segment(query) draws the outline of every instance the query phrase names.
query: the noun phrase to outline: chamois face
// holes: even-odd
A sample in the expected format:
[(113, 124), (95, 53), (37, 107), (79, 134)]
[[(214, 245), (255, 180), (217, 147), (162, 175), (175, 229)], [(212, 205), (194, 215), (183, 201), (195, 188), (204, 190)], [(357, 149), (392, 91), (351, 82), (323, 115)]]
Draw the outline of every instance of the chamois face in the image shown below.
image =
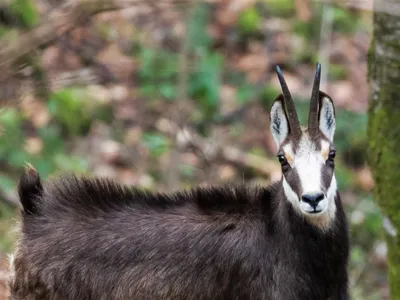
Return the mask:
[[(278, 158), (282, 167), (282, 187), (287, 200), (299, 214), (303, 215), (312, 223), (324, 229), (328, 227), (335, 214), (336, 209), (335, 202), (337, 187), (334, 171), (334, 165), (335, 151), (333, 145), (335, 126), (335, 112), (333, 103), (329, 96), (318, 90), (317, 99), (311, 104), (309, 125), (307, 129), (301, 129), (298, 122), (293, 103), (287, 103), (288, 96), (280, 95), (272, 106), (270, 114), (271, 123), (270, 128), (278, 149)], [(295, 117), (297, 120), (292, 120), (287, 116)], [(311, 110), (315, 108), (316, 114)]]

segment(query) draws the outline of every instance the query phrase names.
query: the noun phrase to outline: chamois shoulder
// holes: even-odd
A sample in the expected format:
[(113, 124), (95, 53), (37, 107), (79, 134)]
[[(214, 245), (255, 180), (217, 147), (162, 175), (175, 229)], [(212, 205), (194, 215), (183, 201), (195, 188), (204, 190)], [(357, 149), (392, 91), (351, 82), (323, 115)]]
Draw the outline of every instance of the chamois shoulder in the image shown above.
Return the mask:
[(44, 205), (48, 208), (70, 210), (85, 212), (97, 211), (108, 212), (129, 208), (141, 210), (165, 211), (165, 210), (188, 206), (193, 209), (200, 210), (205, 214), (222, 213), (243, 213), (248, 212), (259, 206), (260, 203), (268, 200), (271, 196), (272, 191), (267, 188), (257, 186), (237, 185), (233, 185), (202, 187), (198, 187), (171, 193), (154, 193), (131, 186), (121, 185), (107, 178), (99, 178), (81, 177), (71, 174), (63, 174), (59, 178), (46, 182), (46, 192), (44, 196)]

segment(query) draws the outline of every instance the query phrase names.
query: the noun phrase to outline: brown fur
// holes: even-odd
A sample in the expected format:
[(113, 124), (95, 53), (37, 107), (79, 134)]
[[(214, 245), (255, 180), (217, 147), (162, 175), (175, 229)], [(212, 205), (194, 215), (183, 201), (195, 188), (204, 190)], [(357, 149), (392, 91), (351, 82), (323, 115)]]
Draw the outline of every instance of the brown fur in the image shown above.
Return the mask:
[[(34, 198), (36, 207), (35, 214), (22, 213), (22, 230), (14, 261), (15, 276), (10, 280), (11, 300), (105, 299), (110, 300), (131, 299), (172, 300), (291, 299), (295, 300), (347, 299), (347, 273), (348, 241), (346, 220), (338, 196), (336, 217), (330, 231), (322, 232), (296, 213), (284, 197), (280, 182), (267, 188), (238, 186), (199, 188), (172, 194), (152, 194), (132, 188), (120, 186), (108, 180), (80, 178), (73, 176), (63, 176), (59, 180), (47, 182), (41, 195)], [(32, 190), (23, 182), (19, 193), (24, 197)], [(29, 176), (38, 176), (36, 172)], [(29, 182), (38, 182), (29, 178)]]

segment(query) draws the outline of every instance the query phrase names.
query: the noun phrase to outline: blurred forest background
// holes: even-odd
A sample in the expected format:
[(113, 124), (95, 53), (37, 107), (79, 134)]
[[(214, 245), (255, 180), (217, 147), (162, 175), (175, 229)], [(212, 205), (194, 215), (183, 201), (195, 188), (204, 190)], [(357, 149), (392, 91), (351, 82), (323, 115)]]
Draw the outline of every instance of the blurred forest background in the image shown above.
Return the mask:
[(6, 299), (7, 257), (16, 239), (15, 225), (18, 219), (18, 204), (15, 189), (25, 163), (31, 162), (44, 179), (63, 170), (110, 177), (124, 184), (131, 184), (152, 190), (169, 191), (202, 184), (219, 184), (244, 181), (265, 184), (280, 178), (280, 168), (276, 158), (276, 149), (269, 132), (268, 109), (281, 90), (274, 72), (276, 64), (280, 64), (293, 96), (303, 125), (307, 117), (316, 61), (322, 62), (322, 89), (331, 95), (337, 108), (336, 148), (338, 152), (336, 175), (351, 227), (351, 251), (350, 274), (352, 299), (388, 299), (386, 253), (381, 214), (370, 193), (375, 183), (366, 164), (368, 96), (367, 61), (372, 29), (372, 3), (367, 1), (255, 0), (214, 0), (209, 2), (176, 0), (85, 0), (1, 0), (0, 5), (0, 215), (0, 299)]

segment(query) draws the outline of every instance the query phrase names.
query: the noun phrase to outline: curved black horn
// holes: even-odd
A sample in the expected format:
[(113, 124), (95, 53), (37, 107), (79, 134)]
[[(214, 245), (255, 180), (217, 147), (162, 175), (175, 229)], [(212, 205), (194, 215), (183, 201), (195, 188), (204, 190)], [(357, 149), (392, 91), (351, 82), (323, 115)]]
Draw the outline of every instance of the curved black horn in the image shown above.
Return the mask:
[(318, 119), (319, 99), (319, 95), (321, 68), (321, 64), (318, 62), (316, 66), (316, 71), (313, 86), (310, 104), (310, 107), (308, 123), (308, 130), (310, 134), (311, 135), (315, 135), (318, 131)]
[(281, 87), (283, 95), (284, 100), (284, 104), (286, 108), (288, 116), (287, 115), (290, 128), (291, 133), (292, 133), (296, 135), (301, 135), (301, 130), (299, 121), (298, 117), (293, 100), (287, 85), (280, 68), (279, 66), (276, 66), (276, 70)]

